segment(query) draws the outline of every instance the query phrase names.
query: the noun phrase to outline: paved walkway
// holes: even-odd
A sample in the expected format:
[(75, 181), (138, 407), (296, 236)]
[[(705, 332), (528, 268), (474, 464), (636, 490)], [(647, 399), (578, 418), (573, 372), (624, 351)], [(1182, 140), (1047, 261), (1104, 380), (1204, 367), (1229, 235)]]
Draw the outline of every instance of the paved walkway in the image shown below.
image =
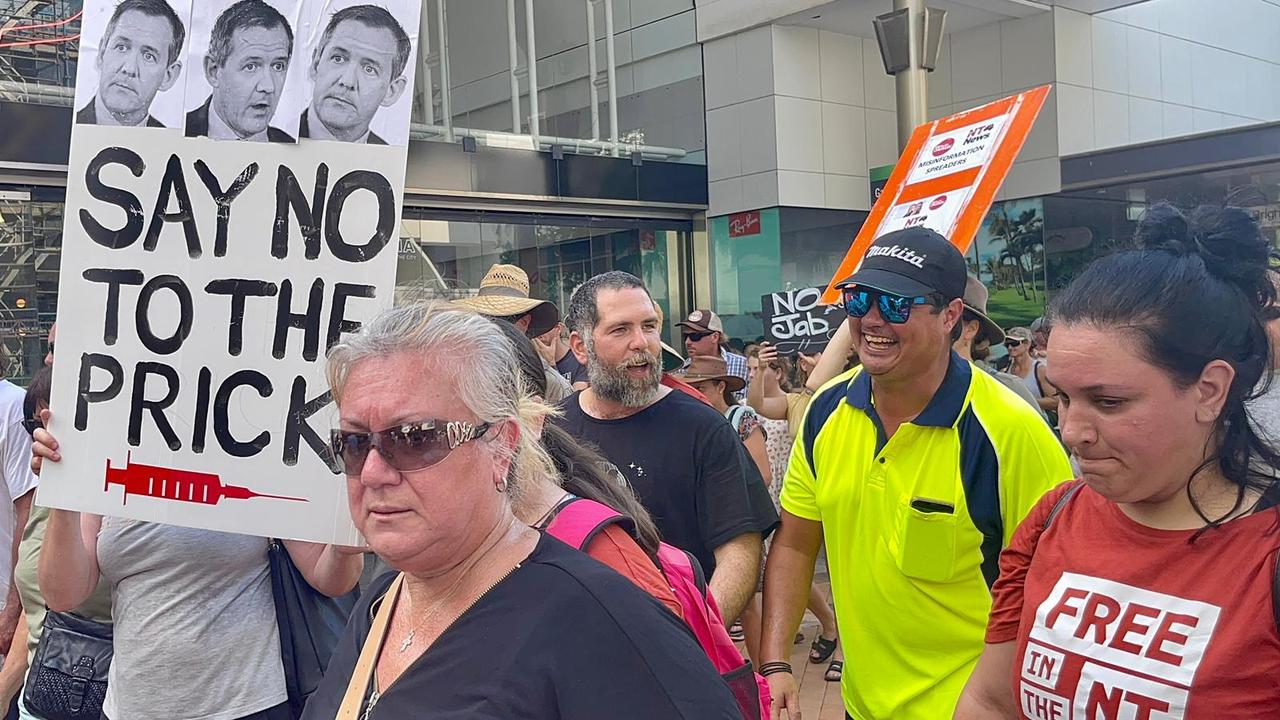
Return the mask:
[(819, 624), (811, 614), (806, 613), (806, 618), (801, 627), (801, 631), (805, 634), (805, 640), (793, 647), (791, 663), (799, 681), (801, 710), (805, 720), (844, 720), (845, 715), (840, 693), (840, 682), (825, 682), (824, 677), (829, 661), (821, 664), (812, 664), (807, 661), (810, 644), (819, 631)]
[[(811, 642), (819, 633), (820, 625), (812, 613), (806, 611), (800, 630), (805, 636), (804, 641), (793, 646), (790, 662), (799, 682), (801, 710), (804, 720), (844, 720), (845, 714), (840, 692), (840, 682), (826, 682), (824, 676), (830, 660), (820, 664), (811, 664), (808, 660)], [(820, 558), (816, 569), (815, 578), (824, 592), (830, 597), (824, 558)], [(840, 646), (833, 657), (843, 657), (844, 647)], [(739, 642), (740, 648), (745, 656), (745, 647)]]

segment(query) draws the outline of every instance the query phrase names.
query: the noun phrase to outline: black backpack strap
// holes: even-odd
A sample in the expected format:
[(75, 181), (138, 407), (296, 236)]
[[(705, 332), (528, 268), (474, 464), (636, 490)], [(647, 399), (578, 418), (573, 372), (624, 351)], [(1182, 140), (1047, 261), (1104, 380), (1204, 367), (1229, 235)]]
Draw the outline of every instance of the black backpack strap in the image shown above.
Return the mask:
[[(689, 560), (694, 576), (694, 583), (704, 598), (706, 597), (709, 591), (708, 583), (703, 569), (697, 558), (690, 552), (681, 550)], [(660, 562), (658, 567), (662, 568)]]
[(1054, 504), (1046, 518), (1042, 526), (1042, 531), (1047, 530), (1057, 516), (1073, 496), (1082, 489), (1085, 483), (1081, 480), (1077, 480), (1073, 482), (1071, 487), (1066, 490)]
[(1040, 370), (1044, 365), (1043, 360), (1036, 359), (1033, 363), (1033, 377), (1041, 397), (1049, 397), (1049, 394), (1045, 392), (1044, 386), (1040, 378)]

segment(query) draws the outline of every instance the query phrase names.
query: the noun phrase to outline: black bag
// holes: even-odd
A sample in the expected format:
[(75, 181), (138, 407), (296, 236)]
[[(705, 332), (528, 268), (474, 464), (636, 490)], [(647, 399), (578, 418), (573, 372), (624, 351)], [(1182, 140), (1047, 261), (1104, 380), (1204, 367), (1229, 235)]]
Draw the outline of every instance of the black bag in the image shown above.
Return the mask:
[(311, 587), (291, 559), (282, 542), (272, 539), (268, 555), (288, 700), (294, 718), (300, 717), (307, 698), (317, 688), (359, 596), (358, 588), (338, 598), (329, 598)]
[(73, 614), (48, 611), (44, 618), (42, 634), (23, 691), (24, 704), (32, 713), (47, 720), (100, 720), (108, 683), (108, 674), (113, 655), (112, 625), (89, 620)]

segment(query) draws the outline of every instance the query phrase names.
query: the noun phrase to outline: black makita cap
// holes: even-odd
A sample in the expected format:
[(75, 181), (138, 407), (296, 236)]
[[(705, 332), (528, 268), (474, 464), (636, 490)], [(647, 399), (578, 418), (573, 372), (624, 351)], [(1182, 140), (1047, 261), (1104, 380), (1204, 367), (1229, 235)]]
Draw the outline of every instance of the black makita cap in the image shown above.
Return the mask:
[(877, 238), (869, 248), (859, 269), (852, 275), (836, 284), (837, 289), (853, 284), (897, 295), (911, 297), (939, 293), (945, 301), (963, 297), (967, 275), (966, 263), (960, 251), (939, 233), (925, 227), (914, 227), (894, 231)]

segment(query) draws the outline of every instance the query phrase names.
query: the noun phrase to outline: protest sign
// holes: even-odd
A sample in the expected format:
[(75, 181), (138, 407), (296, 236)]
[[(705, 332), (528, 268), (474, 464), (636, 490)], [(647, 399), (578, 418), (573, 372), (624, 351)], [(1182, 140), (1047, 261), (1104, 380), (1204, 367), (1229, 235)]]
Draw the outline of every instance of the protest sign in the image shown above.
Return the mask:
[(821, 304), (822, 287), (772, 293), (762, 297), (762, 316), (766, 339), (777, 348), (782, 355), (809, 354), (824, 350), (846, 316), (838, 306)]
[[(44, 464), (37, 502), (42, 505), (201, 528), (322, 542), (355, 543), (359, 537), (348, 515), (345, 482), (327, 451), (328, 431), (337, 421), (323, 373), (326, 348), (392, 303), (410, 107), (399, 100), (412, 85), (420, 0), (216, 0), (171, 0), (165, 13), (153, 2), (86, 0), (83, 55), (76, 93), (77, 123), (73, 129), (59, 288), (59, 344), (53, 379), (51, 432), (59, 439), (63, 462)], [(282, 112), (284, 96), (306, 109)]]
[[(891, 231), (912, 227), (928, 227), (945, 236), (963, 252), (968, 249), (1049, 93), (1050, 86), (1046, 85), (916, 127), (868, 217), (831, 280), (832, 285), (855, 272), (873, 239)], [(837, 303), (840, 294), (829, 284), (822, 296), (823, 303)]]

